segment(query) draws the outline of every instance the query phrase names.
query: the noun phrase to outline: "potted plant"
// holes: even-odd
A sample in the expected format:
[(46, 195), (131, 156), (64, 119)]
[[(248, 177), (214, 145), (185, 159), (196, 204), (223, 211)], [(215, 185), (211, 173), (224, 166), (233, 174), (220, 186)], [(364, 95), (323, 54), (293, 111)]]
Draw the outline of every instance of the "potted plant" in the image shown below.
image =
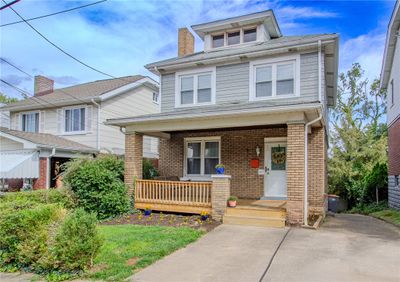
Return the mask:
[(228, 206), (231, 207), (236, 207), (237, 203), (238, 197), (234, 196), (230, 196), (228, 199)]
[(144, 213), (145, 216), (147, 216), (151, 215), (152, 211), (151, 206), (147, 205), (149, 206), (145, 206)]
[(217, 164), (215, 167), (217, 175), (218, 174), (224, 174), (225, 168), (226, 167), (222, 164)]
[(202, 211), (200, 215), (202, 221), (206, 221), (209, 217), (209, 213), (206, 211)]

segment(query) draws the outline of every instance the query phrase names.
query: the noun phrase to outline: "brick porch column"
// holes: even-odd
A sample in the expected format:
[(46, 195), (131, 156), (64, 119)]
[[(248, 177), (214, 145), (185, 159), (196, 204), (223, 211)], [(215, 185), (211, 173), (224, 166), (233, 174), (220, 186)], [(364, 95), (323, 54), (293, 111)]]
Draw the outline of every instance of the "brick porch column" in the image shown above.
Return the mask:
[(222, 220), (223, 215), (224, 215), (227, 204), (227, 200), (230, 195), (231, 177), (230, 175), (212, 175), (212, 188), (211, 192), (212, 214), (212, 218), (216, 220)]
[(291, 224), (303, 224), (304, 177), (305, 176), (304, 161), (304, 133), (305, 127), (304, 123), (293, 123), (288, 125), (287, 132), (287, 193), (288, 197), (287, 206), (287, 210), (288, 222)]
[(141, 179), (142, 177), (143, 148), (143, 135), (139, 134), (135, 132), (127, 132), (125, 135), (125, 173), (124, 177), (125, 183), (128, 187), (128, 193), (129, 197), (133, 194), (133, 189), (134, 179), (137, 178)]

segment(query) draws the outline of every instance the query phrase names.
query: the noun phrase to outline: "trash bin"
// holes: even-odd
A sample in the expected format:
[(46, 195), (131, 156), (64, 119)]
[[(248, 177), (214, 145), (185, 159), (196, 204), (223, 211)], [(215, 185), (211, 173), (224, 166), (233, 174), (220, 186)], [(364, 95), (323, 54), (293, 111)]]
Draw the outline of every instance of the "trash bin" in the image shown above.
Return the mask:
[(328, 210), (332, 212), (336, 213), (338, 212), (339, 204), (339, 196), (331, 194), (329, 195), (328, 196)]

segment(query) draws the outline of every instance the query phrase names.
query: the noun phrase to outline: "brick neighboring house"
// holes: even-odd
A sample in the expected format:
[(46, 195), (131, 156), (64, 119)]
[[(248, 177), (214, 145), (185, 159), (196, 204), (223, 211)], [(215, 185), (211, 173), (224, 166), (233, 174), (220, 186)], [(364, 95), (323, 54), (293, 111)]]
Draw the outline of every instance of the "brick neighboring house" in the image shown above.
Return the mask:
[[(249, 212), (250, 208), (256, 210), (265, 204), (283, 209), (289, 223), (298, 224), (308, 223), (305, 214), (314, 213), (324, 214), (327, 207), (326, 191), (327, 187), (327, 172), (326, 168), (328, 109), (336, 103), (338, 60), (338, 34), (326, 34), (295, 36), (282, 36), (272, 10), (191, 26), (193, 30), (204, 42), (204, 50), (194, 53), (194, 35), (186, 28), (179, 29), (178, 42), (178, 57), (145, 65), (147, 69), (160, 76), (161, 113), (121, 119), (108, 119), (107, 124), (126, 127), (126, 182), (131, 186), (135, 178), (142, 178), (140, 153), (143, 133), (160, 137), (159, 169), (162, 176), (177, 178), (185, 184), (158, 181), (153, 183), (157, 187), (155, 195), (151, 200), (151, 185), (149, 192), (142, 192), (147, 182), (136, 180), (138, 200), (145, 198), (146, 203), (153, 203), (155, 207), (168, 209), (173, 205), (187, 205), (187, 193), (207, 194), (202, 202), (209, 202), (210, 209), (216, 218), (224, 217), (224, 221), (251, 222), (261, 226), (261, 218)], [(242, 207), (243, 214), (224, 216), (227, 198), (226, 194), (239, 196), (239, 202), (252, 201), (252, 207)], [(215, 176), (215, 165), (222, 163), (225, 167), (225, 176)], [(212, 182), (211, 195), (201, 186), (201, 182)], [(179, 192), (179, 187), (184, 190), (191, 185), (188, 181), (196, 182), (189, 192)], [(172, 190), (172, 201), (162, 193)], [(272, 223), (274, 219), (271, 214), (266, 216)]]
[(400, 209), (400, 44), (399, 40), (400, 34), (400, 2), (397, 0), (388, 28), (385, 49), (381, 74), (381, 87), (387, 90), (387, 102), (388, 148), (388, 188), (389, 206), (393, 208)]
[[(47, 156), (48, 167), (47, 172), (48, 176), (63, 163), (86, 152), (89, 147), (91, 152), (110, 153), (123, 156), (125, 149), (125, 137), (122, 131), (118, 128), (105, 125), (104, 120), (111, 118), (119, 118), (160, 112), (158, 98), (159, 84), (151, 78), (139, 75), (118, 78), (101, 80), (54, 90), (54, 81), (43, 76), (35, 76), (35, 93), (34, 97), (0, 107), (0, 114), (6, 113), (10, 116), (9, 127), (11, 131), (2, 130), (0, 138), (0, 157), (10, 159), (13, 155), (15, 165), (24, 160), (26, 155), (22, 140), (14, 142), (13, 138), (20, 132), (19, 139), (27, 136), (47, 139), (53, 136), (57, 142), (72, 142), (73, 146), (69, 153), (64, 148), (61, 156), (55, 146), (56, 154)], [(0, 169), (1, 175), (0, 180), (5, 180), (10, 188), (21, 188), (23, 180), (40, 178), (34, 181), (42, 185), (33, 185), (38, 188), (50, 188), (56, 185), (55, 177), (49, 177), (44, 183), (36, 172), (33, 176), (19, 173), (14, 174), (5, 163)], [(158, 159), (158, 138), (145, 136), (142, 157), (154, 160)], [(31, 170), (36, 171), (38, 166), (32, 159)], [(40, 160), (40, 171), (42, 171), (45, 160)], [(79, 147), (86, 149), (82, 151), (74, 150)], [(47, 145), (47, 143), (33, 143)]]

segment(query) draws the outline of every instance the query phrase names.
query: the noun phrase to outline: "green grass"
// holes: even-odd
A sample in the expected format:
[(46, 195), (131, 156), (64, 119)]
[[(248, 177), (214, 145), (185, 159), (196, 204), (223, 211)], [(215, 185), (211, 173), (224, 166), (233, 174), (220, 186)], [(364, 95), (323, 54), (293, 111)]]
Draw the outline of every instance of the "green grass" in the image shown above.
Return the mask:
[[(157, 260), (188, 244), (197, 240), (204, 232), (185, 227), (174, 228), (174, 227), (149, 226), (131, 225), (104, 225), (99, 227), (100, 232), (104, 239), (104, 243), (99, 253), (94, 262), (94, 271), (86, 276), (89, 278), (110, 281), (120, 281), (130, 276), (135, 272), (151, 264)], [(132, 265), (127, 264), (129, 259), (137, 260), (136, 264)]]
[(385, 210), (379, 211), (369, 214), (371, 215), (378, 218), (382, 219), (400, 227), (400, 211), (399, 211), (392, 209), (387, 209)]

